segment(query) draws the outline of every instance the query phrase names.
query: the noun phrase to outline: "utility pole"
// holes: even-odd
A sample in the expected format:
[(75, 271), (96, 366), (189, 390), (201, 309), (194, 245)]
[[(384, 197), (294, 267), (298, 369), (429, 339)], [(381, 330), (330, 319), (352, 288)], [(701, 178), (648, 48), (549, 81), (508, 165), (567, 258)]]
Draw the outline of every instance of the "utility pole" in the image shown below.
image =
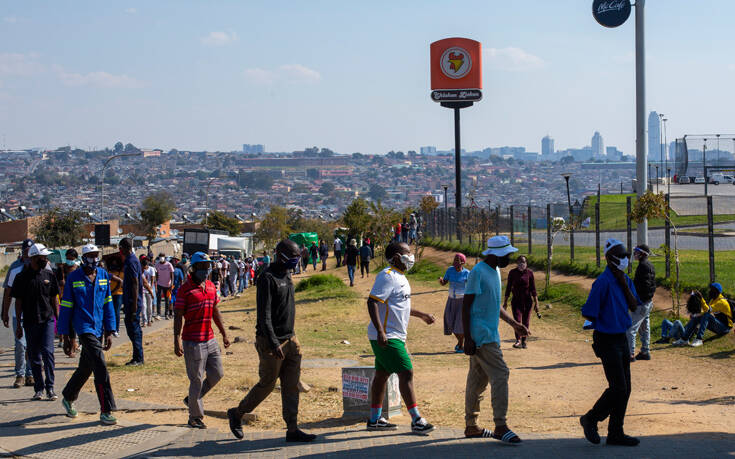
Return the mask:
[[(638, 185), (636, 190), (638, 198), (642, 197), (645, 192), (645, 186), (647, 182), (647, 174), (646, 165), (647, 161), (645, 135), (645, 39), (644, 28), (645, 24), (644, 17), (645, 0), (636, 0), (635, 5), (635, 46), (636, 76), (636, 172)], [(637, 227), (637, 244), (648, 244), (648, 223), (645, 218)]]

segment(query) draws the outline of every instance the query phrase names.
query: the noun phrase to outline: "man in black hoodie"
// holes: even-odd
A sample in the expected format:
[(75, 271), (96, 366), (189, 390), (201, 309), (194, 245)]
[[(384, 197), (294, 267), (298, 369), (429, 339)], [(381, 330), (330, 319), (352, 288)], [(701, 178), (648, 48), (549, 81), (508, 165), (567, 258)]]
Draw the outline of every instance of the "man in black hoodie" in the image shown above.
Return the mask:
[[(631, 313), (632, 326), (628, 329), (627, 334), (630, 349), (631, 361), (640, 360), (651, 360), (649, 349), (650, 341), (650, 315), (653, 305), (653, 299), (656, 288), (655, 269), (648, 259), (650, 255), (650, 250), (647, 245), (641, 244), (634, 249), (634, 257), (639, 263), (635, 273), (634, 284), (637, 292), (642, 303), (635, 311)], [(641, 349), (637, 356), (635, 354), (636, 340), (636, 335), (640, 330)]]

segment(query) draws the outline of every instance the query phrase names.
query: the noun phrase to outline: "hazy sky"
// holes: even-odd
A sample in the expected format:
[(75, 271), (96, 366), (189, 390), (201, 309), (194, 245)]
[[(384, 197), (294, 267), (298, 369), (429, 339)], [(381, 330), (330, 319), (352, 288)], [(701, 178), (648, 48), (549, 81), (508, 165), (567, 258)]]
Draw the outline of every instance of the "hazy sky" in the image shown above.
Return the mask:
[[(0, 1), (0, 146), (4, 139), (9, 148), (72, 146), (111, 146), (117, 139), (144, 147), (221, 150), (240, 149), (243, 143), (264, 143), (268, 151), (289, 151), (315, 145), (329, 147), (339, 152), (382, 153), (431, 145), (446, 149), (453, 145), (452, 112), (429, 100), (429, 42), (459, 35), (483, 42), (484, 100), (462, 112), (463, 146), (468, 149), (518, 144), (540, 152), (540, 138), (548, 133), (555, 138), (557, 149), (585, 146), (596, 129), (602, 133), (606, 145), (616, 145), (628, 154), (634, 153), (634, 16), (618, 29), (604, 29), (591, 16), (591, 0), (435, 1), (135, 1)], [(669, 137), (701, 133), (732, 133), (735, 102), (734, 36), (735, 0), (647, 0), (647, 109), (667, 114)]]

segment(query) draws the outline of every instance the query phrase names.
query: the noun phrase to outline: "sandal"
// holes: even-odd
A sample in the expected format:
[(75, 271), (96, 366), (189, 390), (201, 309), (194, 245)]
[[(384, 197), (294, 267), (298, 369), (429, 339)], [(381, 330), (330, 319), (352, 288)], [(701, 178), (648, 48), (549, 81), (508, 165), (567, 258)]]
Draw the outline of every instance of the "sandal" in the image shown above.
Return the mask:
[(509, 430), (501, 436), (496, 435), (493, 431), (491, 434), (491, 438), (499, 440), (504, 443), (515, 444), (521, 443), (521, 440), (513, 431)]
[(493, 438), (493, 432), (487, 429), (483, 428), (481, 431), (471, 434), (469, 434), (465, 433), (465, 437), (468, 438)]
[(521, 348), (521, 343), (517, 341), (517, 342), (512, 345), (512, 347), (517, 349), (520, 348)]

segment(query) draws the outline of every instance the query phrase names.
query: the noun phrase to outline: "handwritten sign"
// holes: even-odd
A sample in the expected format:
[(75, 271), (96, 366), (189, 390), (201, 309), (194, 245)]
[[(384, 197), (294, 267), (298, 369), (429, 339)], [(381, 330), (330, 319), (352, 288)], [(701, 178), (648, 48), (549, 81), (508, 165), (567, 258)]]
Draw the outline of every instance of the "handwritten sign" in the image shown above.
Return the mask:
[(343, 374), (342, 388), (344, 397), (365, 401), (367, 401), (369, 397), (369, 389), (370, 379), (359, 375)]

